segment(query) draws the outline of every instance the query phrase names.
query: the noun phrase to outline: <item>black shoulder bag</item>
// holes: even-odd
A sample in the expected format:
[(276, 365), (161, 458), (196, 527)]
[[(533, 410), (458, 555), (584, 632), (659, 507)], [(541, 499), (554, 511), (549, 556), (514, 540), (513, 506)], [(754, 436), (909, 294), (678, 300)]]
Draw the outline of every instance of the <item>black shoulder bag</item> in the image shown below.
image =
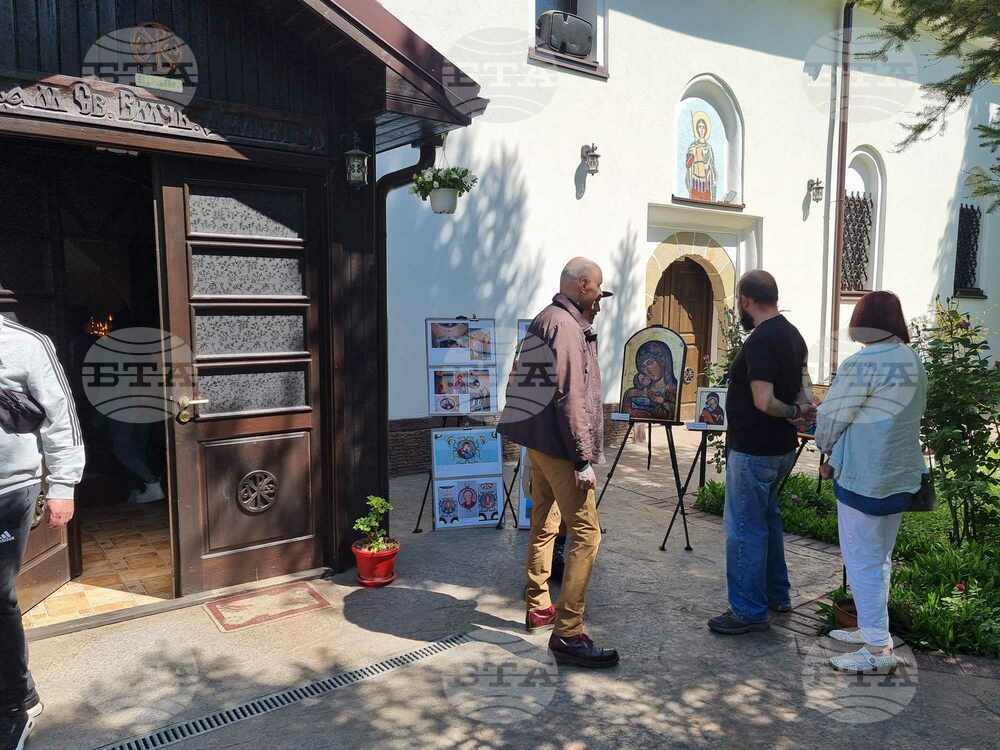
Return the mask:
[(46, 416), (44, 409), (30, 394), (6, 388), (0, 388), (0, 426), (9, 433), (25, 434), (35, 432), (40, 427)]

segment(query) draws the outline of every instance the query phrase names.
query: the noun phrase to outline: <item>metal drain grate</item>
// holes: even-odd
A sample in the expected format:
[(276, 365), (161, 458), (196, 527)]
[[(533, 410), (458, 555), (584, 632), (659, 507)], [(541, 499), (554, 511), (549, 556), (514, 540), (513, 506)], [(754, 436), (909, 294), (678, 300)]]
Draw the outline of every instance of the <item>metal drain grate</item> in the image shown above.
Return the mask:
[(236, 723), (287, 707), (303, 700), (316, 697), (410, 665), (430, 657), (444, 652), (470, 641), (466, 634), (457, 634), (435, 642), (416, 650), (363, 667), (334, 675), (328, 678), (252, 700), (199, 718), (172, 725), (144, 735), (102, 746), (99, 750), (154, 750), (165, 747), (230, 726)]

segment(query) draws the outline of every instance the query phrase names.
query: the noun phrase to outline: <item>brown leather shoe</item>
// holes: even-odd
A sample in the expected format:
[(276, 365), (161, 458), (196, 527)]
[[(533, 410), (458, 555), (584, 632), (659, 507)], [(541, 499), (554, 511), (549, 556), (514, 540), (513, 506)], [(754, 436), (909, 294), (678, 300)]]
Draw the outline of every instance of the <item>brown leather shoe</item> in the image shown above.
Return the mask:
[(529, 633), (552, 630), (556, 619), (556, 609), (552, 604), (548, 608), (530, 611), (526, 615), (525, 625)]

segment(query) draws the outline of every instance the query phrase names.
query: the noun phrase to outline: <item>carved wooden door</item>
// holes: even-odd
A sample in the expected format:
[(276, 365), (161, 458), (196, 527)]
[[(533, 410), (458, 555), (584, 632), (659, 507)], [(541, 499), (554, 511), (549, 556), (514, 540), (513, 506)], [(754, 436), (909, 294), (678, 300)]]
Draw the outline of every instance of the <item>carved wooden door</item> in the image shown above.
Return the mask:
[(697, 263), (689, 259), (674, 261), (664, 272), (657, 287), (653, 305), (650, 310), (650, 323), (663, 325), (680, 333), (688, 345), (686, 371), (681, 378), (681, 420), (693, 420), (698, 385), (708, 385), (703, 376), (704, 366), (703, 357), (708, 354), (711, 343), (711, 321), (712, 289), (707, 274)]
[(178, 540), (181, 595), (318, 567), (322, 546), (317, 534), (321, 489), (320, 286), (317, 259), (324, 241), (323, 184), (321, 177), (175, 159), (159, 160), (156, 178), (161, 199), (161, 253), (166, 272), (166, 305), (169, 330), (189, 343), (193, 356), (193, 387), (177, 400), (194, 400), (172, 420), (170, 460)]

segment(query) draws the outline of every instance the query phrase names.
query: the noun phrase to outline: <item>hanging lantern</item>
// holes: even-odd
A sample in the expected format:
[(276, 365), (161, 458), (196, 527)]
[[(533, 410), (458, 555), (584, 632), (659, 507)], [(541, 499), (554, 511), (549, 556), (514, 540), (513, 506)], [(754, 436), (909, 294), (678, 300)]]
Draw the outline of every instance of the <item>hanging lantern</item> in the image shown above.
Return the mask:
[(824, 186), (821, 179), (817, 178), (818, 179), (810, 179), (807, 184), (807, 188), (810, 193), (813, 202), (819, 203), (823, 198), (824, 190)]
[(592, 144), (588, 145), (581, 146), (581, 158), (586, 164), (588, 175), (594, 175), (598, 174), (599, 168), (599, 163), (600, 155), (598, 154), (596, 145)]
[(345, 152), (346, 178), (348, 186), (354, 189), (359, 189), (368, 185), (368, 166), (369, 154), (358, 148), (358, 140), (356, 135), (354, 148)]

